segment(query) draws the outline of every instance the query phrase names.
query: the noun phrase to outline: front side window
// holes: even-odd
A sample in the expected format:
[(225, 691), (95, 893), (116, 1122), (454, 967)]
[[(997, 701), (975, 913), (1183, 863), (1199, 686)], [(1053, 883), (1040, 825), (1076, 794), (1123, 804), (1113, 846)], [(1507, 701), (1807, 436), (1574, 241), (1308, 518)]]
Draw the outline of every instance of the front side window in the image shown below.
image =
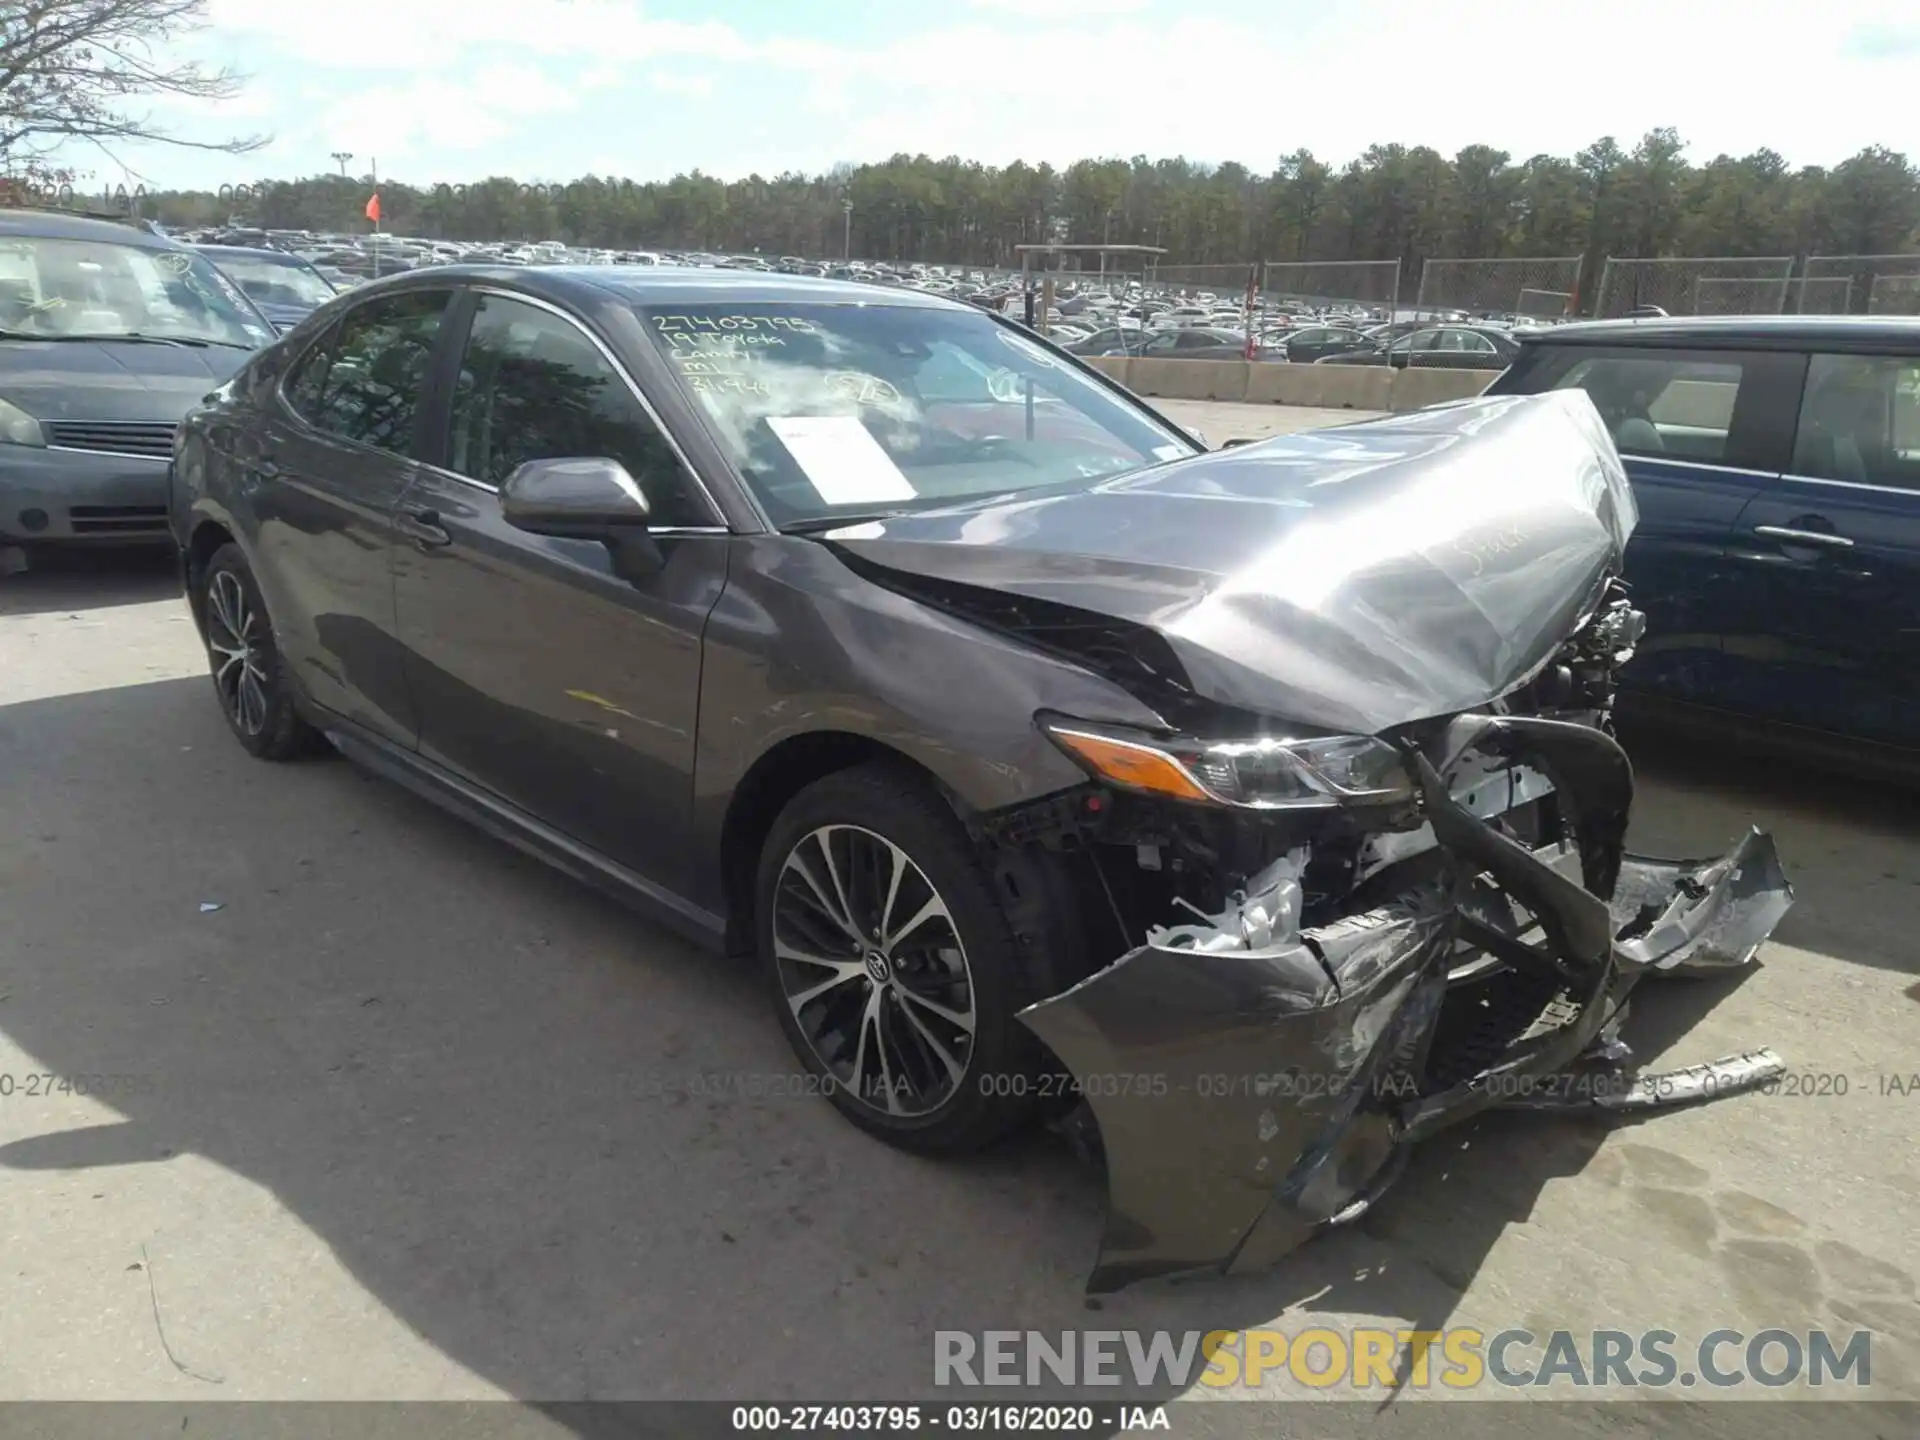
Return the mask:
[(412, 451), (416, 424), (429, 377), (433, 352), (450, 291), (410, 291), (369, 301), (349, 312), (309, 350), (289, 376), (284, 389), (285, 399), (310, 425), (343, 439), (404, 456)]
[(539, 307), (493, 294), (480, 296), (453, 400), (450, 462), (455, 471), (497, 489), (518, 466), (530, 460), (599, 457), (618, 460), (643, 488), (653, 524), (663, 526), (715, 525), (716, 517), (664, 435), (621, 376), (575, 322)]
[(1746, 366), (1744, 357), (1723, 355), (1709, 358), (1678, 353), (1649, 351), (1643, 354), (1620, 354), (1580, 359), (1553, 386), (1557, 389), (1581, 388), (1587, 392), (1623, 453), (1710, 462), (1726, 460), (1728, 438)]
[(1797, 474), (1851, 482), (1920, 490), (1920, 357), (1819, 354), (1811, 357), (1795, 443), (1792, 471)]
[(0, 331), (17, 337), (56, 340), (155, 340), (190, 345), (217, 345), (251, 350), (270, 341), (274, 335), (235, 287), (205, 257), (184, 249), (153, 248), (102, 240), (8, 236), (0, 239)]
[(1088, 483), (1194, 452), (1196, 446), (1036, 342), (974, 311), (890, 304), (755, 301), (642, 310), (639, 316), (672, 371), (776, 524), (786, 525), (851, 513), (912, 509), (976, 497)]

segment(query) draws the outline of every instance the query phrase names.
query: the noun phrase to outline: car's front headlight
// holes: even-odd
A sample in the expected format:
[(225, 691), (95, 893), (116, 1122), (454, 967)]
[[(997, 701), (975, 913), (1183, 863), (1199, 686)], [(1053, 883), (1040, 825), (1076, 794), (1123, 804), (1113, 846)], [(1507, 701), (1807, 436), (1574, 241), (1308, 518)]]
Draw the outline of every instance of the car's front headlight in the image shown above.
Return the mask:
[(6, 400), (0, 398), (0, 443), (39, 447), (44, 447), (45, 440), (40, 424), (36, 419)]
[(1386, 742), (1369, 736), (1279, 737), (1227, 740), (1159, 736), (1119, 727), (1083, 723), (1058, 717), (1041, 717), (1041, 728), (1052, 740), (1094, 776), (1125, 788), (1191, 802), (1254, 809), (1301, 809), (1403, 803), (1415, 798), (1414, 781), (1400, 753)]

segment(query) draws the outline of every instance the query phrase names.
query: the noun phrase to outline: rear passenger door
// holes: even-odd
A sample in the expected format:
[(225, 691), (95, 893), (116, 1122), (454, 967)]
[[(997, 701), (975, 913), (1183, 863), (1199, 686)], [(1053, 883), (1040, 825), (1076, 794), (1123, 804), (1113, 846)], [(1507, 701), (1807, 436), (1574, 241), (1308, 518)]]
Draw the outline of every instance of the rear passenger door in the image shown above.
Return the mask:
[(1868, 740), (1920, 746), (1920, 352), (1912, 355), (1815, 354), (1810, 359), (1790, 462), (1784, 475), (1750, 504), (1740, 518), (1730, 551), (1743, 576), (1744, 622), (1730, 631), (1726, 646), (1740, 666), (1734, 678), (1738, 708), (1774, 719)]
[(1729, 634), (1745, 632), (1754, 612), (1753, 573), (1731, 561), (1729, 549), (1735, 524), (1750, 502), (1776, 481), (1787, 456), (1805, 358), (1780, 352), (1567, 346), (1531, 365), (1514, 390), (1583, 388), (1609, 427), (1633, 486), (1641, 518), (1627, 549), (1625, 573), (1637, 605), (1649, 615), (1648, 634), (1622, 678), (1628, 688), (1691, 704), (1731, 705), (1740, 668), (1725, 643)]
[(349, 309), (295, 360), (261, 419), (260, 452), (249, 464), (239, 492), (253, 513), (258, 554), (255, 569), (280, 631), (283, 651), (305, 693), (323, 707), (409, 749), (415, 741), (415, 718), (395, 631), (392, 554), (397, 506), (419, 474), (417, 436), (450, 289), (408, 289), (372, 297)]

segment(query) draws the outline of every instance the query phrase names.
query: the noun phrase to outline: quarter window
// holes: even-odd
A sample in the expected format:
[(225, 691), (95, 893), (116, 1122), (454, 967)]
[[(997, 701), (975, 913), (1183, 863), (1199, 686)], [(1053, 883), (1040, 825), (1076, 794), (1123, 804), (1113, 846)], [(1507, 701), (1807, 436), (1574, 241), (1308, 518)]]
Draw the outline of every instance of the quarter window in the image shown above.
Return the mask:
[(1793, 470), (1798, 475), (1920, 490), (1920, 357), (1815, 354), (1810, 361), (1795, 443)]
[(489, 293), (479, 298), (453, 400), (450, 462), (456, 472), (497, 488), (523, 463), (537, 459), (600, 457), (618, 460), (643, 487), (656, 526), (712, 525), (717, 521), (664, 435), (632, 393), (631, 388), (576, 323), (541, 308)]
[(316, 428), (350, 441), (404, 456), (412, 451), (415, 426), (428, 381), (434, 347), (450, 291), (412, 291), (375, 300), (352, 310), (306, 353), (287, 380), (284, 394), (297, 413)]

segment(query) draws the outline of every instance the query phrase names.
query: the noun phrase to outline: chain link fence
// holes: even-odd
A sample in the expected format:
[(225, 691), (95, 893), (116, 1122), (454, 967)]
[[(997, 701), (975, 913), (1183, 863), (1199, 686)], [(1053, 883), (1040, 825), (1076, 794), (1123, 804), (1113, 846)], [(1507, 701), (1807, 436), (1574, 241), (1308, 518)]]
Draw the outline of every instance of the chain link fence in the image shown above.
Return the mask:
[(1800, 314), (1867, 315), (1920, 315), (1920, 254), (1895, 255), (1810, 256), (1794, 289), (1795, 307)]
[(1260, 288), (1269, 309), (1293, 309), (1320, 313), (1332, 310), (1356, 310), (1385, 319), (1393, 318), (1400, 305), (1401, 262), (1397, 260), (1377, 261), (1313, 261), (1299, 262), (1267, 261), (1261, 266)]
[(1554, 257), (1432, 258), (1423, 263), (1415, 309), (1419, 318), (1463, 312), (1472, 317), (1501, 318), (1516, 316), (1535, 321), (1556, 321), (1573, 317), (1578, 308), (1582, 256)]
[(1179, 265), (1160, 264), (1153, 269), (1151, 278), (1156, 288), (1168, 299), (1201, 302), (1212, 300), (1237, 307), (1243, 304), (1255, 266), (1248, 262), (1223, 264)]
[(1713, 257), (1678, 257), (1662, 259), (1607, 259), (1600, 279), (1594, 312), (1598, 318), (1617, 318), (1651, 306), (1672, 315), (1730, 315), (1782, 313), (1786, 309), (1790, 291), (1793, 257), (1751, 258)]

